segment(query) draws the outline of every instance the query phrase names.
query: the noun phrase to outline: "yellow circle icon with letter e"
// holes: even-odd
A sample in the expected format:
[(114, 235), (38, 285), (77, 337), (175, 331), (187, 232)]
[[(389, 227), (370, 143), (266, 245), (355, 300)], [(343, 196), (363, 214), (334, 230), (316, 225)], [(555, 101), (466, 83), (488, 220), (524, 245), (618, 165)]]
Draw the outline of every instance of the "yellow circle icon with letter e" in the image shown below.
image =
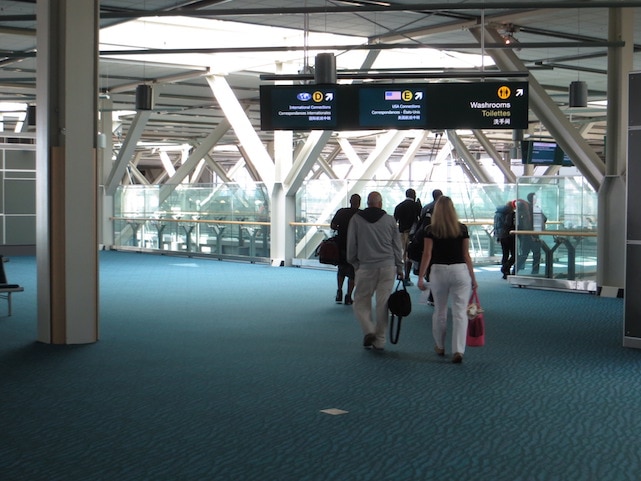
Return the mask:
[(405, 101), (410, 101), (413, 99), (413, 95), (412, 91), (408, 90), (404, 90), (402, 93), (402, 99)]
[(502, 86), (497, 90), (497, 94), (499, 98), (503, 100), (508, 99), (511, 95), (511, 89), (507, 86)]

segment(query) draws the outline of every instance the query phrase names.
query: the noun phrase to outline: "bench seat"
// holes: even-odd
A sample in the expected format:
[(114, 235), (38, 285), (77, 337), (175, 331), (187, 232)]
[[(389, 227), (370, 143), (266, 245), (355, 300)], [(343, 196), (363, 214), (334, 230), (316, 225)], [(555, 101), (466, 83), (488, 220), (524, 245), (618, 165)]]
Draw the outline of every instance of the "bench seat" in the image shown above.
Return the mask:
[(6, 299), (8, 303), (8, 315), (11, 316), (12, 312), (12, 304), (11, 297), (12, 293), (17, 292), (23, 292), (25, 287), (15, 284), (0, 284), (0, 299)]

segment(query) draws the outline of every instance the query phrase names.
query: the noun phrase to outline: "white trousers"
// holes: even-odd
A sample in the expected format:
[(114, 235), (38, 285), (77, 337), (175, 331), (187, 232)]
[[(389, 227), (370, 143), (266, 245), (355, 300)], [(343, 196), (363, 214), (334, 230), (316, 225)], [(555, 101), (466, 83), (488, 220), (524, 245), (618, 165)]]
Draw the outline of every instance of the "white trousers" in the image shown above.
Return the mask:
[[(383, 348), (385, 342), (389, 316), (387, 302), (394, 286), (397, 271), (395, 266), (381, 268), (360, 268), (356, 270), (355, 281), (355, 288), (353, 298), (353, 310), (356, 318), (359, 323), (364, 334), (372, 333), (376, 335), (375, 347)], [(375, 294), (375, 316), (372, 318), (372, 298)]]
[(432, 318), (432, 330), (435, 343), (439, 349), (444, 349), (447, 331), (448, 301), (450, 301), (452, 314), (452, 353), (457, 352), (463, 354), (465, 351), (468, 321), (467, 314), (467, 308), (472, 292), (472, 281), (466, 264), (432, 264), (430, 272), (430, 286), (434, 300), (434, 310)]

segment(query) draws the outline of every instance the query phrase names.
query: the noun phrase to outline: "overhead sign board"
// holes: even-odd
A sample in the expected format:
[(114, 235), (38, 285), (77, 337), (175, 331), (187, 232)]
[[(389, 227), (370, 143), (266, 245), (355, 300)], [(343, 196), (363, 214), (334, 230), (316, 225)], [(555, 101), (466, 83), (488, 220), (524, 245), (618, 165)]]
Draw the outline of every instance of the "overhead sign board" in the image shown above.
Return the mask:
[(462, 83), (431, 83), (334, 85), (260, 86), (261, 130), (338, 130), (405, 129), (528, 129), (528, 82), (486, 82)]
[(358, 86), (358, 109), (359, 115), (358, 128), (370, 128), (405, 129), (424, 128), (426, 120), (425, 91), (424, 86), (413, 86), (409, 83), (406, 87), (402, 85), (384, 86)]
[(434, 129), (528, 129), (528, 82), (488, 82), (454, 83), (430, 84), (427, 107), (431, 114), (428, 124), (429, 128)]
[[(336, 94), (336, 87), (308, 85), (310, 86), (275, 86), (269, 89), (264, 98), (263, 90), (261, 87), (261, 129), (266, 130), (332, 130), (337, 129)], [(263, 115), (263, 109), (270, 113)]]

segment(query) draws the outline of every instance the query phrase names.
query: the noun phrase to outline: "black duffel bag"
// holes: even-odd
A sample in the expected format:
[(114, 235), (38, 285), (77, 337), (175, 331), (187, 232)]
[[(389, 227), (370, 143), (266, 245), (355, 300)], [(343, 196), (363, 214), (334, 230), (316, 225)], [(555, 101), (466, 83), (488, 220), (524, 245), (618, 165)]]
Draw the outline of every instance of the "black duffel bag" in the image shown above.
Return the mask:
[(390, 296), (388, 300), (388, 308), (391, 313), (389, 327), (390, 325), (390, 341), (392, 344), (396, 344), (400, 335), (401, 323), (402, 318), (408, 316), (411, 312), (411, 298), (402, 280), (399, 280), (395, 290)]

